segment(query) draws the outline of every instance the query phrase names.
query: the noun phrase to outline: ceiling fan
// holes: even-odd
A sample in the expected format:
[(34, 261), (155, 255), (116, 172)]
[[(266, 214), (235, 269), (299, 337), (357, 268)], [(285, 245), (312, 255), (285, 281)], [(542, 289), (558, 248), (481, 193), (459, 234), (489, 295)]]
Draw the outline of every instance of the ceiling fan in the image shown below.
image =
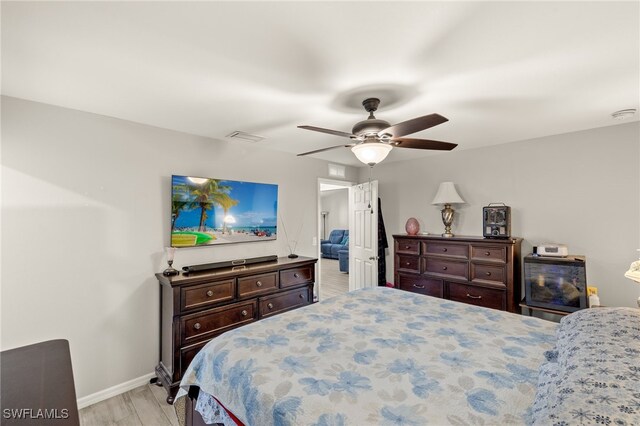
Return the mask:
[(393, 147), (432, 150), (443, 150), (448, 151), (454, 149), (458, 144), (432, 140), (409, 138), (402, 137), (447, 122), (448, 119), (438, 114), (431, 114), (409, 120), (393, 125), (384, 120), (376, 119), (373, 113), (377, 110), (380, 100), (376, 98), (367, 98), (362, 103), (365, 109), (370, 114), (368, 118), (355, 124), (351, 133), (310, 126), (298, 126), (298, 128), (349, 138), (352, 142), (348, 144), (343, 144), (302, 153), (297, 156), (303, 156), (342, 147), (349, 147), (359, 160), (367, 165), (372, 166), (384, 160)]

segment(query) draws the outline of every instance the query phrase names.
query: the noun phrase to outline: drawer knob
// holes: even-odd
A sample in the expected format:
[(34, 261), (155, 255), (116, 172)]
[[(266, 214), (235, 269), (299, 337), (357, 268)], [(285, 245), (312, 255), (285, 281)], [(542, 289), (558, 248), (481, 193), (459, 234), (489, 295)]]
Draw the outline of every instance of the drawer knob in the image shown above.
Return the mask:
[(260, 287), (264, 284), (260, 281), (257, 281), (256, 284), (257, 287)]
[(201, 324), (199, 323), (195, 323), (193, 327), (195, 330), (199, 330), (201, 328)]
[(486, 256), (490, 256), (491, 252), (490, 251), (486, 251), (485, 254)]
[(304, 298), (304, 295), (303, 294), (299, 294), (299, 298), (302, 299)]
[(295, 278), (299, 278), (299, 274), (298, 273), (294, 273), (293, 275)]
[(410, 266), (412, 264), (410, 262), (406, 262), (406, 266)]
[(442, 269), (443, 270), (447, 270), (447, 266), (443, 266)]
[(491, 276), (491, 272), (486, 272), (485, 275), (487, 276)]
[(482, 299), (482, 296), (476, 296), (470, 295), (468, 292), (466, 295), (467, 298), (476, 299)]
[(446, 247), (444, 249), (443, 247), (443, 252), (447, 252), (448, 251)]
[(405, 246), (405, 249), (410, 249), (410, 246)]
[(425, 287), (425, 285), (412, 284), (414, 285), (411, 285), (415, 288), (420, 289), (424, 289)]
[(206, 295), (209, 297), (212, 297), (214, 293), (212, 292), (214, 291), (211, 290), (207, 291)]
[(248, 313), (247, 310), (242, 310), (241, 313), (242, 316), (245, 317), (249, 314)]
[(269, 308), (267, 309), (273, 309), (274, 305), (272, 303), (268, 303), (267, 307)]

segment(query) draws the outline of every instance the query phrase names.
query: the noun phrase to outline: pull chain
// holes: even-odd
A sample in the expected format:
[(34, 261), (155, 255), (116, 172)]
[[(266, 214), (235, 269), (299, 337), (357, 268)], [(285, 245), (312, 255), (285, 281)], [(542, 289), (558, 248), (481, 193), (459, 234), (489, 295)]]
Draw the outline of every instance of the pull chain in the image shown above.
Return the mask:
[(372, 171), (373, 165), (370, 165), (369, 182), (368, 188), (369, 192), (369, 202), (368, 207), (370, 210), (370, 214), (374, 214), (371, 203), (372, 194), (371, 183)]

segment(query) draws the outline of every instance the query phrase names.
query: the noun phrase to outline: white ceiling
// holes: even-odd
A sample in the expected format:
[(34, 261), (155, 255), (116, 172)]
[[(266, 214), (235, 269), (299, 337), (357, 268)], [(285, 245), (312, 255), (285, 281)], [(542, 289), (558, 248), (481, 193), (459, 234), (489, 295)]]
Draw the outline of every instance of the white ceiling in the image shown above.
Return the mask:
[[(255, 145), (296, 153), (344, 143), (348, 140), (295, 128), (304, 124), (346, 131), (367, 115), (359, 104), (365, 97), (378, 96), (383, 100), (376, 117), (395, 123), (437, 111), (451, 121), (412, 136), (458, 143), (460, 150), (616, 124), (609, 115), (619, 109), (640, 108), (640, 2), (628, 2), (447, 2), (321, 2), (169, 2), (105, 3), (85, 2), (2, 2), (2, 94), (92, 112), (223, 140), (231, 131), (240, 130), (267, 137)], [(349, 165), (361, 165), (349, 150), (342, 148), (315, 156)], [(432, 153), (407, 149), (394, 149), (386, 161), (402, 160)]]

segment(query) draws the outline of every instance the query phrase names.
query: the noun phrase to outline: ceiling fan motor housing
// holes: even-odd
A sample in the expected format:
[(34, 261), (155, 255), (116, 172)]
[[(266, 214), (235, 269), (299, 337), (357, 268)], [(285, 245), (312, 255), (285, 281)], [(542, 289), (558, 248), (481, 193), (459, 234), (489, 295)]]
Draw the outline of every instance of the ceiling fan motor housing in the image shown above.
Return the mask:
[(373, 118), (361, 121), (355, 124), (352, 130), (352, 134), (362, 137), (373, 135), (377, 135), (380, 131), (389, 127), (390, 127), (390, 123), (384, 120)]

